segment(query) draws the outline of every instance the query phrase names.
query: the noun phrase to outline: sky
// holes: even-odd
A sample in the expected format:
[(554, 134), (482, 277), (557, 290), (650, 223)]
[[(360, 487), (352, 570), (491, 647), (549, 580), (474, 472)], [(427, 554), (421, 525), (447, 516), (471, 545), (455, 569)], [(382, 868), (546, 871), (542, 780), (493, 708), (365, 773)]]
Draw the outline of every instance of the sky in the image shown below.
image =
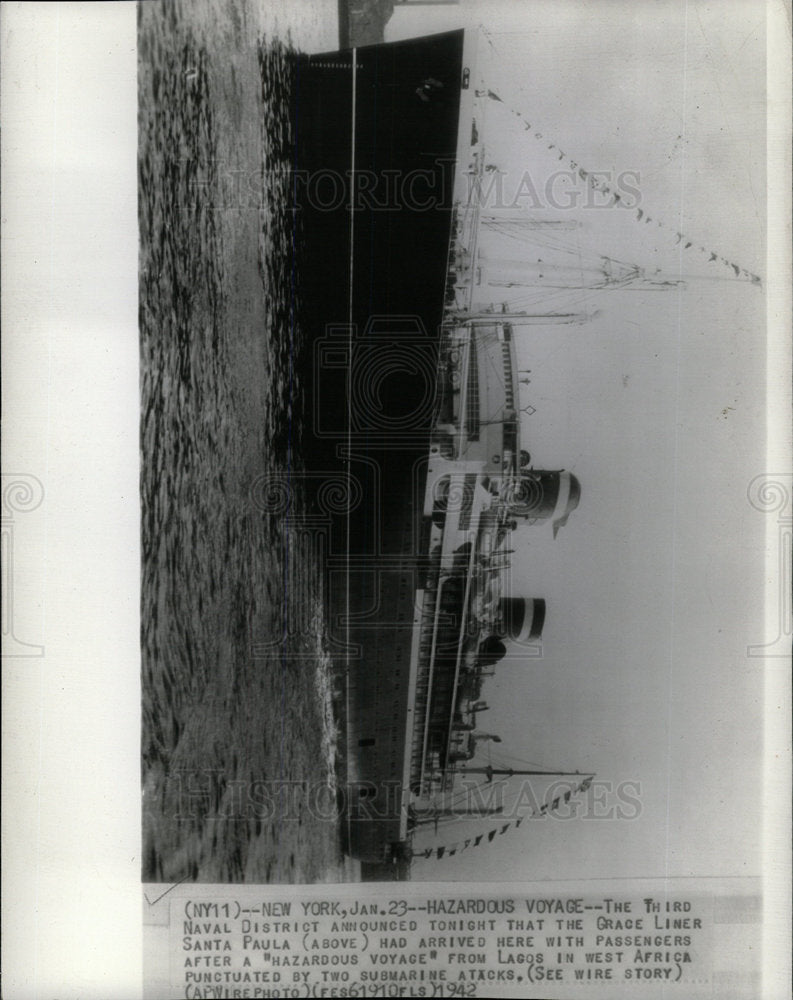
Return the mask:
[[(488, 720), (514, 756), (564, 769), (592, 771), (605, 783), (639, 782), (639, 817), (532, 823), (449, 860), (415, 869), (419, 877), (503, 879), (757, 874), (760, 866), (762, 663), (745, 652), (763, 631), (763, 519), (747, 500), (747, 486), (765, 467), (765, 293), (698, 249), (700, 245), (762, 277), (765, 251), (765, 36), (763, 4), (552, 4), (509, 3), (397, 7), (386, 33), (389, 39), (481, 23), (487, 30), (482, 72), (503, 103), (490, 101), (483, 130), (488, 155), (512, 192), (526, 170), (542, 201), (547, 179), (570, 160), (615, 179), (627, 170), (649, 225), (633, 209), (535, 206), (533, 218), (575, 220), (573, 236), (587, 253), (608, 255), (684, 281), (665, 291), (621, 290), (568, 293), (573, 306), (599, 315), (579, 326), (524, 327), (519, 336), (519, 367), (532, 370), (521, 401), (537, 410), (523, 417), (522, 434), (536, 467), (570, 469), (582, 482), (582, 502), (556, 540), (539, 526), (519, 529), (521, 562), (513, 567), (513, 590), (549, 602), (542, 659), (509, 659), (487, 685)], [(512, 243), (511, 255), (532, 254), (530, 238)], [(550, 300), (552, 310), (565, 303), (565, 293)]]

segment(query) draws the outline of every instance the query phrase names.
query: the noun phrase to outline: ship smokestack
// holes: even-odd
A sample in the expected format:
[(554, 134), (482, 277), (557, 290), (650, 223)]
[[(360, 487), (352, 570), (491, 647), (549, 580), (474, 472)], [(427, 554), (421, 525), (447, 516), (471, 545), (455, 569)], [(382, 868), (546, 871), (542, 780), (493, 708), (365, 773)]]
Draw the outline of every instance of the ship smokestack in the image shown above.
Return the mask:
[(579, 505), (581, 494), (581, 486), (577, 477), (569, 473), (562, 473), (562, 477), (566, 477), (566, 481), (561, 484), (560, 496), (555, 515), (559, 512), (553, 523), (553, 536), (555, 539), (560, 528), (567, 524), (568, 517)]
[(540, 638), (545, 621), (546, 611), (546, 603), (544, 599), (528, 599), (516, 597), (505, 597), (500, 599), (499, 614), (504, 636), (518, 643), (533, 641)]
[(512, 484), (506, 496), (510, 515), (524, 518), (531, 523), (551, 520), (554, 537), (558, 534), (559, 529), (565, 525), (571, 513), (578, 507), (581, 496), (581, 486), (576, 476), (566, 471), (533, 470), (522, 472), (517, 482)]

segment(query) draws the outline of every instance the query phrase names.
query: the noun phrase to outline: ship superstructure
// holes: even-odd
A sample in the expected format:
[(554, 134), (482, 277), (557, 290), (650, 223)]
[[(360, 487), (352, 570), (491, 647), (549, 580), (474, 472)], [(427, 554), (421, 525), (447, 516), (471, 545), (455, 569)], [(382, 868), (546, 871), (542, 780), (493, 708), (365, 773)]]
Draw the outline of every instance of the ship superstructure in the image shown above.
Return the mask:
[(580, 502), (580, 483), (570, 472), (534, 469), (521, 442), (516, 404), (519, 386), (510, 324), (475, 322), (444, 330), (438, 369), (443, 401), (432, 433), (420, 519), (419, 576), (412, 598), (411, 645), (404, 690), (406, 705), (403, 730), (388, 734), (392, 745), (400, 745), (404, 766), (391, 790), (391, 817), (380, 814), (378, 796), (392, 776), (378, 775), (374, 754), (369, 767), (366, 751), (383, 738), (383, 719), (374, 711), (356, 722), (356, 781), (351, 787), (351, 849), (374, 861), (398, 858), (410, 850), (411, 833), (418, 815), (437, 816), (461, 772), (461, 766), (473, 759), (482, 742), (499, 738), (482, 727), (481, 715), (488, 710), (482, 687), (510, 646), (536, 656), (547, 608), (542, 596), (513, 595), (508, 588), (516, 527), (529, 523), (557, 532)]

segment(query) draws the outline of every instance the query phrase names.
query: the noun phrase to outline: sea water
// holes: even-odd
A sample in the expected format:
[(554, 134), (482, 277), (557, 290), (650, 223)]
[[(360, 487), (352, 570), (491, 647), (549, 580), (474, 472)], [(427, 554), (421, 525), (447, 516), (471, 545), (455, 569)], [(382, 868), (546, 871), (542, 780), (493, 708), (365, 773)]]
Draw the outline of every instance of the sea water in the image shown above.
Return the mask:
[(326, 636), (326, 600), (310, 532), (299, 531), (307, 502), (301, 488), (301, 387), (308, 374), (301, 364), (299, 219), (290, 206), (291, 98), (296, 52), (337, 48), (337, 8), (334, 2), (255, 4), (249, 0), (181, 4), (167, 1), (139, 6), (139, 228), (142, 570), (141, 608), (144, 880), (291, 882), (349, 879), (353, 870), (342, 862), (335, 795), (338, 742), (331, 704), (334, 683)]

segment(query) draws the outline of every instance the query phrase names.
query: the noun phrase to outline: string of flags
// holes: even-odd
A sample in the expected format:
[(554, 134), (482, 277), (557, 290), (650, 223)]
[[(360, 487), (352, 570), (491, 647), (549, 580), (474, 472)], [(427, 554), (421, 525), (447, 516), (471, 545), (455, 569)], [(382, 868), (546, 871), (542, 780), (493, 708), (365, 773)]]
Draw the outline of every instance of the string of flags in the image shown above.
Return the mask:
[(515, 820), (511, 820), (505, 823), (500, 827), (453, 844), (427, 848), (421, 851), (414, 852), (414, 858), (427, 860), (435, 856), (438, 860), (454, 856), (472, 847), (476, 847), (483, 843), (491, 843), (496, 837), (504, 834), (511, 828), (519, 828), (525, 819), (538, 818), (550, 811), (556, 810), (562, 802), (568, 803), (573, 795), (588, 790), (593, 780), (593, 776), (587, 776), (578, 786), (569, 789), (556, 797), (549, 803), (544, 804), (540, 809), (534, 810)]
[[(622, 196), (605, 181), (581, 167), (579, 163), (570, 157), (553, 142), (547, 142), (547, 149), (558, 152), (557, 161), (565, 160), (571, 169), (593, 190), (610, 199), (604, 207), (613, 207), (622, 201)], [(734, 273), (735, 277), (750, 281), (753, 285), (762, 285), (761, 278), (715, 251), (698, 244), (681, 232), (675, 230), (675, 245), (683, 245), (684, 250), (695, 249), (707, 257), (707, 263), (717, 262), (731, 269)], [(523, 114), (504, 102), (502, 98), (491, 90), (477, 92), (477, 96), (485, 96), (503, 105), (512, 115), (521, 120), (524, 129), (538, 141), (542, 141), (546, 137), (529, 122)], [(662, 220), (654, 218), (642, 208), (636, 208), (634, 217), (637, 222), (646, 225), (653, 223), (658, 227), (667, 230), (671, 229)]]

